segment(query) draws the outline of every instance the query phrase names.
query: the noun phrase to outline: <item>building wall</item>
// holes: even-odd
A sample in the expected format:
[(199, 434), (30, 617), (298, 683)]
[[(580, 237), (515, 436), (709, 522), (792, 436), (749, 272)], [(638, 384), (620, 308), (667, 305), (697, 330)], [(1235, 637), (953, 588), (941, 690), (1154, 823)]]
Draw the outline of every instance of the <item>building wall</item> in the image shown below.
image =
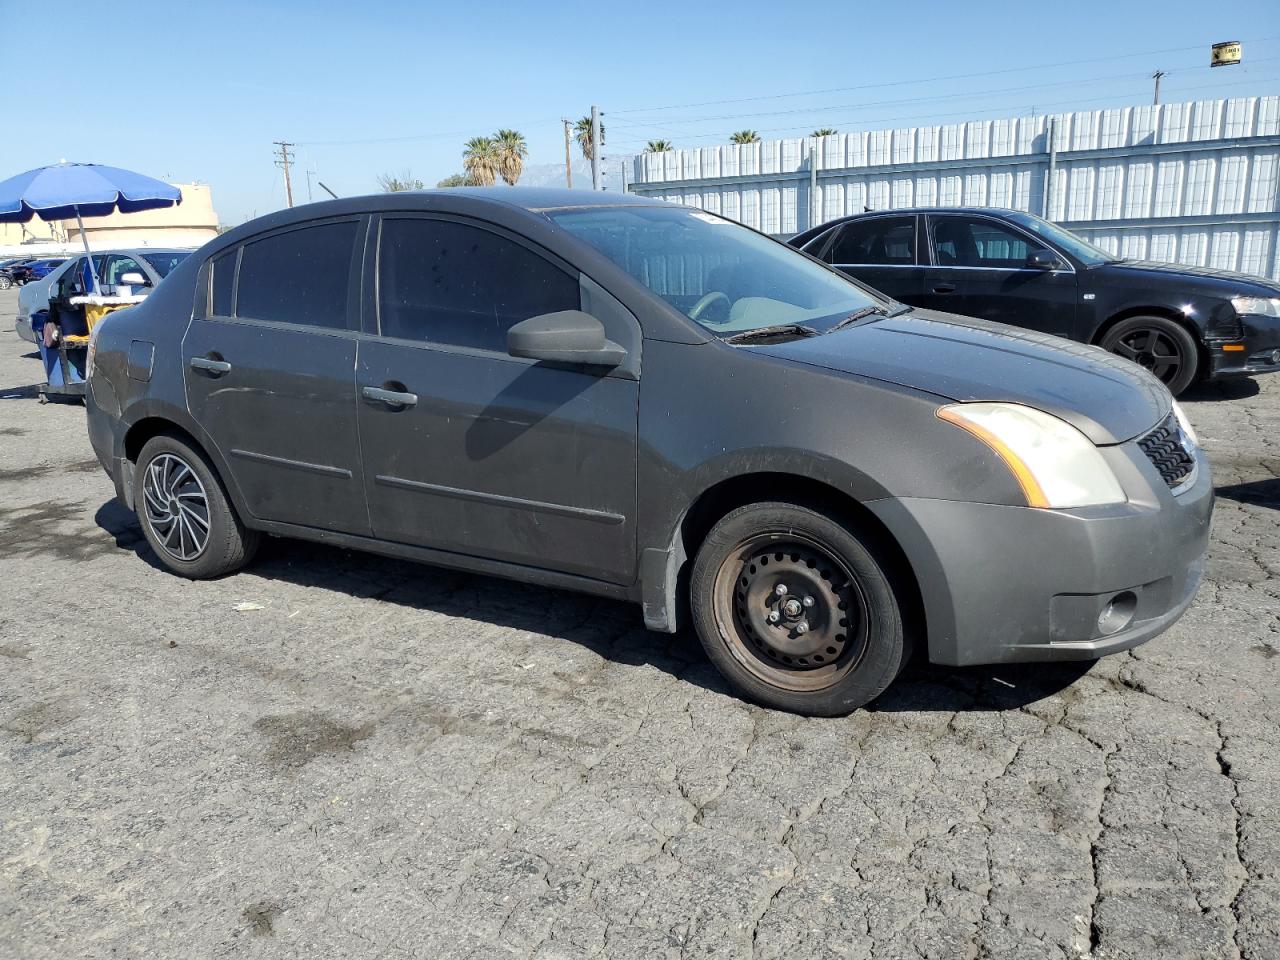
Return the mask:
[(1009, 207), (1044, 215), (1119, 255), (1218, 267), (1280, 278), (1280, 97), (1249, 97), (842, 134), (817, 140), (809, 138), (735, 144), (636, 156), (630, 162), (631, 192), (704, 208), (777, 236), (789, 236), (832, 218), (857, 212), (931, 205), (979, 205)]
[[(218, 218), (212, 204), (210, 187), (205, 184), (176, 184), (182, 191), (182, 202), (172, 207), (129, 214), (112, 214), (107, 217), (84, 218), (85, 234), (91, 249), (105, 249), (125, 247), (198, 247), (217, 235)], [(82, 251), (83, 243), (75, 220), (44, 222), (37, 217), (27, 224), (0, 224), (0, 257), (47, 252), (52, 254)]]

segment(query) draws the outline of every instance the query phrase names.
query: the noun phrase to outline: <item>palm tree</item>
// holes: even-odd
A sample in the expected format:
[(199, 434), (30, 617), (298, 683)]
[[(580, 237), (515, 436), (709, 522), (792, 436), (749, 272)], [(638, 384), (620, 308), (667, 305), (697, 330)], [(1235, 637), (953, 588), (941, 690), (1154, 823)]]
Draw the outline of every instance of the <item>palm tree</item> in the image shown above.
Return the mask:
[(524, 161), (528, 154), (527, 144), (522, 134), (517, 131), (508, 129), (500, 129), (492, 137), (496, 152), (498, 173), (508, 185), (514, 186), (522, 173)]
[[(580, 119), (575, 125), (575, 138), (580, 147), (585, 159), (591, 160), (595, 153), (595, 146), (593, 142), (591, 117), (587, 116)], [(604, 123), (600, 122), (600, 145), (603, 146), (606, 140)]]
[(732, 134), (730, 138), (731, 142), (737, 144), (749, 144), (759, 142), (760, 138), (757, 132), (753, 130), (742, 130)]
[(663, 139), (650, 140), (644, 150), (645, 153), (660, 153), (672, 151), (675, 149), (674, 145), (671, 141)]
[(466, 186), (469, 182), (467, 176), (463, 174), (452, 174), (436, 183), (438, 188), (449, 188)]
[(494, 184), (499, 164), (496, 146), (490, 137), (475, 137), (467, 141), (463, 154), (464, 164), (470, 185), (489, 186)]
[(835, 128), (823, 127), (813, 131), (810, 136), (814, 138), (822, 138), (835, 135), (839, 132)]

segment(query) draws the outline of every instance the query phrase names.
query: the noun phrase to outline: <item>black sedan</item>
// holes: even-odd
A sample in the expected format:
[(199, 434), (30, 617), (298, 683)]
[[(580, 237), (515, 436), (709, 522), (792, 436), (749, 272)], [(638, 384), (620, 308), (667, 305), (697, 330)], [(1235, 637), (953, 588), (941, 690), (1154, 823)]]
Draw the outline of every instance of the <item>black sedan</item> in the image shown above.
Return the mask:
[[(1203, 570), (1213, 483), (1189, 425), (1160, 382), (1135, 365), (1054, 337), (899, 305), (765, 236), (703, 211), (603, 192), (453, 189), (346, 199), (285, 210), (227, 232), (179, 265), (145, 302), (101, 321), (89, 357), (88, 429), (94, 449), (162, 565), (190, 579), (225, 575), (245, 566), (264, 533), (301, 538), (635, 601), (655, 631), (690, 622), (715, 665), (744, 694), (776, 707), (818, 714), (843, 713), (872, 699), (893, 680), (918, 642), (932, 661), (947, 664), (1093, 658), (1136, 646), (1169, 627), (1190, 605)], [(474, 657), (502, 657), (502, 651), (474, 645)]]
[(870, 213), (832, 221), (794, 237), (790, 243), (904, 303), (1021, 326), (1102, 347), (1150, 369), (1176, 396), (1198, 380), (1280, 371), (1280, 284), (1263, 278), (1220, 270), (1119, 258), (1036, 215), (1003, 209), (937, 208)]

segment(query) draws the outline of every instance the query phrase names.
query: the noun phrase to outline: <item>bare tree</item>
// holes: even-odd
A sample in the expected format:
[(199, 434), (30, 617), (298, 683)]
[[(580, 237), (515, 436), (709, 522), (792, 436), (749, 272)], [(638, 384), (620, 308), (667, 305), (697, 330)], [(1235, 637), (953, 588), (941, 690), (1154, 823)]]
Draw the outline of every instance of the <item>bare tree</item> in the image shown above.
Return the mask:
[(402, 174), (396, 175), (387, 173), (378, 176), (377, 181), (381, 189), (385, 192), (400, 192), (424, 189), (424, 184), (420, 179), (414, 178), (410, 172), (406, 170)]

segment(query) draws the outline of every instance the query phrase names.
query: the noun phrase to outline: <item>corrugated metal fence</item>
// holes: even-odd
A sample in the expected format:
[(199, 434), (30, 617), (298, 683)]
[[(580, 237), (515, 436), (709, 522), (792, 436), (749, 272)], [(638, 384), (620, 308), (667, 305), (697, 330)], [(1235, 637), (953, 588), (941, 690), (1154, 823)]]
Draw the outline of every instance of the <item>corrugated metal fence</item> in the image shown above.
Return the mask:
[(980, 205), (1016, 208), (1047, 216), (1118, 255), (1232, 269), (1280, 279), (1280, 96), (1167, 104), (843, 134), (820, 139), (788, 139), (639, 155), (630, 160), (629, 191), (704, 208), (774, 235), (790, 236), (818, 223), (849, 213), (930, 205)]

